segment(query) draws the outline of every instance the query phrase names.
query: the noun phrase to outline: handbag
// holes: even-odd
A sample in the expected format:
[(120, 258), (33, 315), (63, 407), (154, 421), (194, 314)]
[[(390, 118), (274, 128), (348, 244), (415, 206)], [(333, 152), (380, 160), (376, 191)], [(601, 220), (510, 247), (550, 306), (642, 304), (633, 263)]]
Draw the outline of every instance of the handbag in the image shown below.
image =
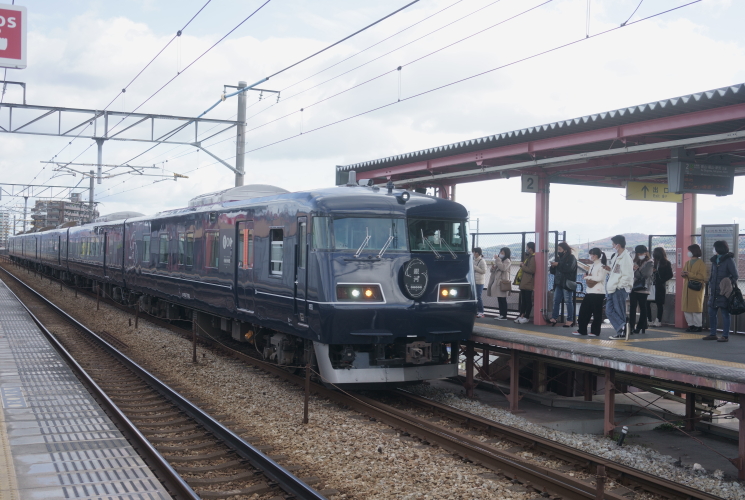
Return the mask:
[(688, 280), (688, 288), (693, 291), (701, 291), (703, 287), (703, 283), (700, 281), (692, 280)]
[(734, 284), (732, 292), (730, 296), (728, 306), (728, 310), (731, 315), (737, 315), (741, 314), (745, 312), (745, 301), (741, 292), (737, 284)]
[(505, 292), (507, 292), (512, 290), (512, 283), (508, 280), (503, 280), (503, 279), (499, 281), (500, 291)]
[(635, 280), (633, 284), (632, 291), (635, 292), (647, 291), (646, 281), (643, 277), (639, 279)]
[(596, 286), (599, 282), (594, 280), (586, 279), (586, 281), (588, 288), (592, 288)]
[(577, 287), (577, 283), (578, 282), (567, 279), (565, 282), (565, 288), (570, 291), (575, 292), (576, 292)]

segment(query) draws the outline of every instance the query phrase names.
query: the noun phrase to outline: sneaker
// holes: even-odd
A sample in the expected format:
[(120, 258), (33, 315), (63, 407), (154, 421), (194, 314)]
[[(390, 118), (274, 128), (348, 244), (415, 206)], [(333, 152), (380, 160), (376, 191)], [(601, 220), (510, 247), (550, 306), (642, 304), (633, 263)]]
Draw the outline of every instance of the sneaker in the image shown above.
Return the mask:
[(572, 331), (572, 335), (579, 336), (584, 336), (588, 335), (586, 333), (582, 333), (578, 331), (574, 331), (573, 333)]
[(525, 317), (522, 317), (521, 319), (520, 317), (518, 323), (523, 324), (525, 324), (529, 322), (529, 319)]
[(624, 334), (618, 333), (616, 335), (612, 336), (609, 337), (609, 340), (626, 340), (626, 336)]
[(519, 323), (522, 321), (519, 321), (523, 318), (521, 317), (519, 317), (515, 319), (514, 322), (515, 323)]
[(501, 321), (505, 321), (509, 318), (505, 317), (498, 316), (494, 318), (496, 319), (494, 320)]
[(479, 318), (483, 318), (485, 317), (484, 313), (477, 313), (476, 317)]
[(599, 334), (594, 333), (590, 332), (589, 334), (588, 332), (588, 336), (595, 337), (599, 337)]
[(702, 340), (718, 340), (718, 337), (715, 335), (709, 335), (702, 337)]
[(721, 337), (716, 340), (719, 342), (728, 342), (728, 337)]

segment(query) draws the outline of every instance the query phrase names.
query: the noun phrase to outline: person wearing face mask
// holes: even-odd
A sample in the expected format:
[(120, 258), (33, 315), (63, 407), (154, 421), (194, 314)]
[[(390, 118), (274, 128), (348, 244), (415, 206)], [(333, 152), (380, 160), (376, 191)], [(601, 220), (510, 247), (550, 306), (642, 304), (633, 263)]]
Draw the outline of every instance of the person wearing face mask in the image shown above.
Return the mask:
[[(728, 342), (730, 324), (729, 297), (739, 277), (737, 267), (734, 261), (734, 254), (729, 251), (728, 245), (724, 240), (714, 242), (714, 249), (716, 253), (711, 259), (711, 267), (709, 283), (709, 315), (710, 335), (703, 337), (703, 340), (716, 340), (720, 342)], [(718, 313), (721, 309), (723, 324), (723, 332), (722, 337), (717, 338)]]
[(475, 247), (472, 252), (473, 256), (474, 275), (476, 287), (477, 309), (477, 318), (484, 318), (484, 309), (482, 296), (484, 287), (486, 268), (486, 263), (483, 258), (482, 249), (479, 247)]
[(598, 248), (593, 248), (589, 251), (590, 259), (593, 263), (589, 266), (582, 263), (577, 264), (587, 272), (585, 279), (588, 287), (580, 308), (578, 320), (578, 330), (572, 333), (573, 335), (584, 336), (588, 336), (587, 327), (591, 317), (593, 320), (589, 336), (599, 337), (603, 319), (603, 302), (605, 298), (605, 286), (608, 273), (604, 267), (607, 265), (607, 259), (605, 253)]
[(498, 256), (490, 268), (491, 275), (488, 293), (491, 296), (497, 297), (499, 305), (499, 316), (495, 319), (500, 321), (507, 320), (507, 297), (510, 295), (512, 284), (510, 277), (511, 259), (510, 261), (511, 251), (508, 247), (503, 247), (500, 251)]
[(684, 279), (682, 301), (681, 307), (688, 325), (687, 332), (702, 332), (702, 316), (704, 304), (705, 287), (704, 284), (707, 280), (707, 268), (702, 258), (702, 250), (699, 245), (693, 244), (688, 247), (688, 255), (689, 259), (686, 263), (681, 274)]
[(573, 327), (575, 322), (574, 317), (575, 312), (574, 307), (573, 296), (576, 291), (577, 267), (577, 260), (572, 254), (571, 247), (565, 242), (560, 242), (557, 247), (556, 254), (556, 260), (551, 263), (550, 273), (554, 275), (554, 296), (552, 312), (551, 325), (555, 326), (559, 317), (561, 305), (563, 300), (566, 311), (566, 321), (564, 327)]
[(520, 290), (520, 307), (519, 316), (514, 322), (522, 324), (528, 323), (533, 304), (534, 277), (536, 272), (535, 245), (534, 241), (526, 243), (526, 250), (525, 257), (516, 276), (515, 280)]
[(626, 238), (622, 235), (617, 235), (611, 238), (614, 251), (608, 266), (603, 266), (610, 276), (606, 285), (607, 296), (606, 309), (606, 315), (617, 334), (608, 338), (612, 340), (626, 339), (625, 331), (627, 318), (626, 313), (626, 301), (633, 285), (634, 275), (633, 262), (626, 248)]
[[(667, 281), (673, 278), (673, 274), (672, 267), (668, 259), (664, 247), (656, 247), (653, 251), (654, 266), (653, 277), (653, 293), (651, 290), (647, 306), (647, 318), (649, 323), (653, 326), (658, 327), (662, 325), (662, 320), (667, 290)], [(652, 307), (652, 303), (655, 303), (657, 308), (657, 316), (653, 322)]]
[[(630, 317), (629, 328), (633, 334), (645, 333), (648, 327), (647, 320), (647, 300), (649, 296), (652, 283), (652, 277), (654, 270), (654, 264), (649, 258), (649, 253), (646, 245), (637, 245), (635, 248), (635, 257), (633, 262), (634, 280), (631, 294), (630, 295)], [(636, 317), (637, 305), (639, 310), (639, 323), (636, 322)]]

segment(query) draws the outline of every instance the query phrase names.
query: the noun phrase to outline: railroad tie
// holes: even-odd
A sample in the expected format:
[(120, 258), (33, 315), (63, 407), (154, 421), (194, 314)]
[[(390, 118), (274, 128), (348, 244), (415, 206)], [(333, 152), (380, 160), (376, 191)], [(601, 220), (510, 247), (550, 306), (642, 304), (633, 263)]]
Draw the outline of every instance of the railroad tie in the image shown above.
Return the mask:
[(243, 489), (238, 490), (222, 491), (198, 490), (195, 492), (203, 499), (221, 499), (233, 496), (247, 496), (257, 494), (262, 494), (273, 489), (267, 483), (260, 483), (259, 484)]

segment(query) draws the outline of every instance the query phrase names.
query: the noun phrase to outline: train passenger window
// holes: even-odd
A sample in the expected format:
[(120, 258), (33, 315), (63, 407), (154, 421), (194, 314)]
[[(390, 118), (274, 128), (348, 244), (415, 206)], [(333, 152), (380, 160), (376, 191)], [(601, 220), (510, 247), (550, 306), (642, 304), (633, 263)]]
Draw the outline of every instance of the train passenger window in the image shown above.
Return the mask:
[(206, 231), (206, 254), (205, 267), (212, 268), (218, 268), (219, 260), (219, 233), (216, 231)]
[(253, 226), (253, 221), (247, 221), (245, 222), (239, 222), (239, 234), (237, 243), (238, 265), (239, 269), (253, 269), (254, 255)]
[(159, 263), (163, 264), (167, 264), (168, 262), (169, 251), (168, 250), (168, 243), (169, 239), (168, 234), (160, 234), (159, 243), (160, 241), (159, 250)]
[(283, 258), (283, 229), (271, 229), (270, 234), (271, 238), (270, 261), (270, 275), (281, 276), (282, 274)]
[(307, 223), (303, 221), (299, 223), (298, 230), (298, 268), (304, 269), (306, 268), (307, 254), (307, 246), (306, 242), (307, 228)]
[(185, 262), (187, 266), (193, 266), (193, 259), (194, 237), (194, 233), (186, 233)]
[(150, 243), (151, 235), (149, 234), (144, 234), (143, 237), (143, 249), (142, 262), (149, 262), (150, 260)]
[(178, 233), (178, 264), (183, 265), (185, 261), (185, 233)]

